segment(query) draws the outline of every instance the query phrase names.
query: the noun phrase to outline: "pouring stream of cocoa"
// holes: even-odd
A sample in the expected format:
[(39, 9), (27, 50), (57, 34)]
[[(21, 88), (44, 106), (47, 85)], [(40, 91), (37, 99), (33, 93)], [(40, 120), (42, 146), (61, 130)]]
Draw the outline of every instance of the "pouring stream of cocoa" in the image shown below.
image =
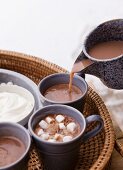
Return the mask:
[(86, 59), (83, 58), (80, 62), (80, 59), (78, 62), (78, 58), (73, 65), (72, 69), (70, 73), (69, 89), (70, 94), (72, 90), (72, 83), (74, 75), (74, 74), (79, 72), (83, 70), (94, 62), (90, 61), (92, 60)]

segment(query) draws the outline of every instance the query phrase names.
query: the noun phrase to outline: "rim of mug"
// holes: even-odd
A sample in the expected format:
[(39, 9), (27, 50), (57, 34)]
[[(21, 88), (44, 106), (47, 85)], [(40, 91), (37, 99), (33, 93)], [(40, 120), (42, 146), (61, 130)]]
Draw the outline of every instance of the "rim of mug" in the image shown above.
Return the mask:
[[(76, 102), (82, 99), (87, 93), (88, 89), (88, 85), (86, 81), (81, 77), (77, 75), (74, 75), (73, 79), (76, 78), (80, 80), (81, 82), (82, 80), (82, 82), (85, 86), (85, 91), (84, 92), (77, 86), (82, 92), (83, 92), (81, 96), (75, 100), (70, 101), (66, 102), (59, 102), (52, 100), (51, 100), (47, 98), (41, 93), (40, 89), (42, 82), (43, 82), (52, 77), (59, 75), (69, 76), (71, 74), (67, 73), (56, 73), (49, 75), (45, 77), (39, 82), (38, 86), (41, 97), (45, 100), (53, 104), (70, 104), (74, 102)], [(60, 84), (62, 84), (61, 82)], [(51, 85), (50, 87), (52, 87)]]
[[(21, 156), (22, 157), (18, 157), (20, 158), (18, 159), (14, 162), (8, 165), (7, 165), (0, 167), (0, 170), (6, 170), (7, 168), (11, 168), (11, 167), (16, 165), (17, 164), (23, 159), (24, 159), (24, 158), (27, 154), (30, 148), (31, 144), (31, 138), (29, 132), (28, 134), (28, 130), (21, 125), (17, 123), (10, 122), (6, 121), (7, 122), (0, 122), (0, 125), (7, 125), (12, 126), (16, 128), (17, 127), (23, 131), (24, 131), (28, 138), (28, 146), (24, 148), (26, 148), (24, 152)], [(9, 136), (13, 136), (15, 135), (11, 135)]]
[[(82, 134), (83, 135), (86, 128), (86, 122), (85, 118), (81, 112), (74, 108), (70, 106), (59, 104), (54, 104), (56, 105), (52, 105), (44, 106), (44, 107), (39, 109), (34, 113), (32, 114), (28, 122), (28, 128), (31, 134), (35, 139), (36, 137), (36, 140), (40, 141), (45, 144), (52, 145), (58, 145), (56, 146), (63, 145), (67, 145), (67, 144), (75, 142), (76, 140), (82, 138)], [(39, 136), (35, 134), (33, 128), (32, 129), (32, 124), (33, 120), (32, 122), (33, 117), (41, 111), (43, 111), (45, 109), (50, 108), (48, 109), (52, 108), (54, 107), (54, 108), (56, 107), (65, 108), (69, 110), (73, 110), (73, 111), (77, 113), (75, 114), (79, 114), (83, 120), (84, 127), (79, 134), (80, 135), (78, 135), (70, 141), (64, 142), (49, 142), (40, 138)], [(66, 114), (62, 113), (60, 113), (64, 115)]]
[(90, 59), (93, 61), (97, 61), (104, 62), (116, 60), (123, 57), (123, 54), (120, 55), (112, 58), (110, 59), (96, 59), (88, 54), (87, 50), (86, 49), (86, 44), (88, 37), (90, 37), (93, 32), (100, 26), (104, 24), (109, 23), (115, 21), (116, 21), (120, 20), (118, 21), (122, 20), (123, 22), (123, 19), (113, 19), (111, 20), (106, 21), (102, 23), (101, 23), (91, 30), (87, 36), (86, 37), (83, 44), (83, 49), (82, 50), (85, 55)]

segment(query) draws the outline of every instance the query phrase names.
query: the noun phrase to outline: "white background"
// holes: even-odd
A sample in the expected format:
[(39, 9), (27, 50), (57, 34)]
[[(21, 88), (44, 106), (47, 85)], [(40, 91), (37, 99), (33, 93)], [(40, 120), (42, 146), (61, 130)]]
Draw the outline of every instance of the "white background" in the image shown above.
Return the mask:
[(104, 21), (115, 18), (123, 18), (123, 0), (0, 0), (0, 49), (9, 50), (26, 53), (32, 55), (38, 56), (57, 64), (69, 70), (70, 70), (75, 59), (81, 50), (84, 37), (87, 32), (98, 24)]

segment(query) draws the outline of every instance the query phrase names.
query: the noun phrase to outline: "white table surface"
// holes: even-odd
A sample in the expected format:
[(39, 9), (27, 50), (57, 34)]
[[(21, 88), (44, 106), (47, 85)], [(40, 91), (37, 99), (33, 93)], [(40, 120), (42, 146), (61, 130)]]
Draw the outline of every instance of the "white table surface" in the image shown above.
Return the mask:
[(16, 51), (38, 56), (50, 61), (70, 70), (75, 59), (81, 50), (84, 37), (90, 29), (94, 27), (100, 23), (107, 20), (115, 18), (121, 18), (123, 15), (123, 0), (61, 0), (0, 0), (0, 49)]

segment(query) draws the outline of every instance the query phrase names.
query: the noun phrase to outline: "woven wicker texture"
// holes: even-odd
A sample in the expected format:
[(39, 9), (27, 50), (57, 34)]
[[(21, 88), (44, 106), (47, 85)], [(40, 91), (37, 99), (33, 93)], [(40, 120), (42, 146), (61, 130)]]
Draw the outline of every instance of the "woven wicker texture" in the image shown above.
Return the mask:
[[(81, 146), (79, 158), (76, 170), (101, 170), (106, 168), (110, 160), (112, 152), (114, 147), (114, 143), (115, 139), (114, 132), (111, 120), (108, 112), (103, 102), (99, 96), (89, 87), (89, 89), (84, 110), (84, 114), (85, 116), (93, 114), (100, 114), (104, 121), (104, 130), (103, 130), (95, 137), (91, 139), (87, 142)], [(58, 66), (41, 59), (31, 56), (19, 53), (12, 52), (6, 51), (0, 51), (0, 67), (3, 68), (13, 70), (17, 72), (21, 73), (32, 79), (34, 82), (38, 84), (41, 79), (46, 76), (53, 73), (58, 72), (65, 72), (67, 71)], [(30, 158), (28, 164), (28, 170), (43, 170), (43, 166), (41, 162), (38, 157), (37, 152), (35, 147), (33, 146), (30, 153)], [(91, 129), (96, 125), (94, 124), (90, 126), (89, 125), (88, 130)]]

